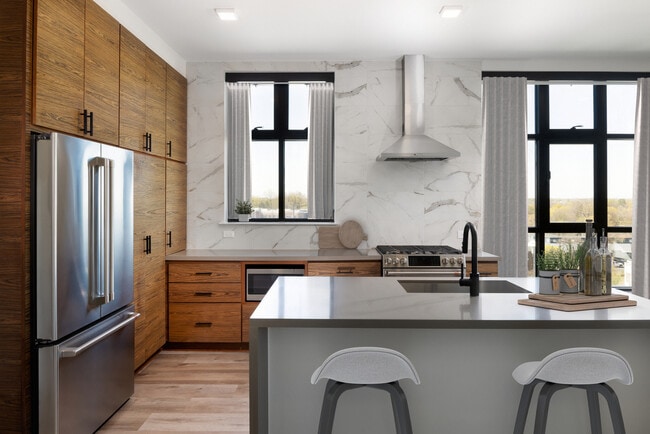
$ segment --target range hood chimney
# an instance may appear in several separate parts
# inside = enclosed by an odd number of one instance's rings
[[[375,160],[380,161],[386,161],[407,160],[411,161],[432,160],[444,160],[461,156],[459,152],[425,135],[424,116],[424,55],[405,55],[403,59],[403,136],[396,142],[381,153]]]

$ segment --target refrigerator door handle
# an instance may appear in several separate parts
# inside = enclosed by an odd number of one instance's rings
[[[111,302],[115,298],[114,287],[114,267],[113,220],[113,192],[112,183],[114,162],[108,158],[96,157],[90,160],[90,197],[91,216],[90,227],[91,237],[90,262],[91,286],[90,290],[93,303],[103,304]]]
[[[59,351],[60,358],[68,358],[77,356],[83,352],[126,326],[140,316],[140,313],[132,312],[128,314],[128,318],[97,336],[77,347],[61,348]]]

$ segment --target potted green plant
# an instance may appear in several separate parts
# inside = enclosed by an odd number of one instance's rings
[[[236,202],[235,211],[238,215],[239,221],[241,222],[245,222],[249,221],[250,215],[252,214],[253,210],[251,202],[247,201],[248,200],[241,201],[237,199]]]
[[[580,272],[581,264],[583,260],[585,252],[584,248],[581,244],[577,247],[571,245],[561,247],[558,253],[558,265],[560,273],[560,292],[571,293],[577,293],[579,290]]]
[[[536,266],[538,271],[539,283],[539,294],[559,294],[560,290],[560,272],[559,249],[555,248],[548,248],[547,250],[536,256]]]

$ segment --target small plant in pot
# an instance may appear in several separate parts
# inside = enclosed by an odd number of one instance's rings
[[[580,272],[581,264],[584,258],[585,250],[582,245],[575,247],[571,245],[561,247],[558,254],[558,264],[560,272],[560,291],[568,293],[577,293],[579,289]]]
[[[559,249],[555,248],[549,248],[549,249],[536,256],[536,263],[539,279],[539,294],[559,294],[560,290],[560,274]]]
[[[252,214],[253,210],[251,202],[244,200],[245,201],[236,200],[235,212],[237,213],[240,222],[245,222],[249,221],[250,215]]]

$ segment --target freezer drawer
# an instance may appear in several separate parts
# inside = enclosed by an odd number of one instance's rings
[[[130,307],[102,321],[93,327],[57,345],[39,348],[39,433],[86,434],[96,431],[134,392],[134,321],[138,314],[134,313],[133,307]]]

